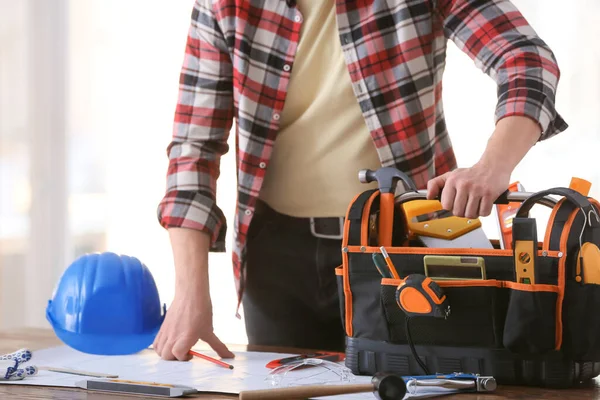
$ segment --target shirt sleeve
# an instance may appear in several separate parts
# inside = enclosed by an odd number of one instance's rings
[[[225,251],[226,220],[223,213],[216,203],[216,184],[220,171],[220,159],[228,150],[227,141],[233,121],[233,100],[232,63],[223,34],[220,30],[209,0],[196,0],[194,6],[186,43],[183,64],[180,75],[178,99],[175,112],[172,139],[167,148],[168,162],[166,193],[159,204],[157,213],[160,224],[164,227],[181,227],[199,230],[211,235],[211,251]]]
[[[495,114],[495,122],[505,117],[514,115],[530,117],[539,123],[542,133],[539,140],[545,140],[565,130],[568,126],[555,109],[555,99],[560,73],[554,54],[545,42],[539,37],[520,12],[509,0],[438,0],[439,10],[442,16],[446,36],[474,61],[477,67],[496,81],[498,98]]]

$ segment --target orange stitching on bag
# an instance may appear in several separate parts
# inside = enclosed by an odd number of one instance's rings
[[[510,281],[501,281],[491,279],[493,280],[471,280],[449,281],[435,281],[441,287],[494,287],[503,288],[505,287],[509,289],[534,292],[538,291],[559,293],[560,289],[558,286],[545,284],[522,284]],[[388,278],[384,278],[380,281],[382,285],[391,286],[397,286],[403,281],[401,280]]]
[[[343,283],[345,299],[346,328],[346,332],[349,337],[351,337],[353,332],[352,327],[352,319],[353,315],[352,310],[352,295],[350,285],[349,274],[348,255],[346,252],[342,252],[343,268]],[[344,228],[345,234],[342,243],[342,248],[347,246],[349,226],[350,226],[350,220],[346,218]]]
[[[512,257],[514,253],[512,250],[507,250],[495,249],[497,250],[466,248],[438,248],[416,247],[391,247],[386,249],[389,254],[408,254],[425,255],[432,254],[451,255],[449,254],[458,255],[489,256],[501,256]],[[371,246],[366,246],[363,252],[361,250],[361,246],[348,246],[348,252],[354,252],[369,253],[380,252],[379,248]],[[558,258],[559,251],[548,251],[546,257]],[[538,255],[542,256],[542,250],[538,250]]]
[[[441,287],[496,287],[500,288],[503,287],[503,282],[495,280],[475,280],[471,281],[435,281]]]
[[[560,293],[560,289],[558,286],[545,284],[525,284],[514,282],[508,281],[504,281],[504,286],[510,289],[523,291],[534,292],[549,292]]]
[[[382,285],[391,286],[398,286],[403,281],[400,279],[386,278],[382,278],[381,283]]]
[[[446,281],[434,280],[439,286],[444,287],[503,287],[503,281],[493,280],[472,280],[450,281]],[[386,278],[382,278],[381,284],[387,286],[397,286],[403,281],[400,279]]]
[[[335,275],[338,276],[343,276],[344,272],[343,271],[343,266],[339,266],[335,268]]]

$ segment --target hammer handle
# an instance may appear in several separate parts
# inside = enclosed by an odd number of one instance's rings
[[[392,244],[394,215],[395,200],[394,193],[380,193],[380,204],[379,227],[379,243],[381,246],[390,247]]]
[[[373,384],[367,384],[333,385],[317,385],[290,387],[260,390],[242,391],[239,395],[239,400],[296,400],[316,397],[331,396],[346,394],[372,392],[375,390]]]

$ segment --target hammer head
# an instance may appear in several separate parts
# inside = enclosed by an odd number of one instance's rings
[[[378,181],[378,188],[381,193],[395,193],[398,180],[400,180],[404,183],[406,187],[416,192],[417,189],[413,182],[407,175],[395,168],[391,167],[385,167],[374,171],[366,169],[359,171],[359,181],[362,183],[369,183],[374,181]]]
[[[382,373],[378,373],[373,376],[372,381],[374,388],[374,394],[377,399],[382,400],[402,400],[406,394],[407,391],[406,384],[402,377],[394,374]]]

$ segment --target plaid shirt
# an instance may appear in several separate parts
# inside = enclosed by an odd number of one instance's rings
[[[457,164],[445,124],[442,102],[442,81],[447,41],[451,40],[474,61],[475,65],[497,83],[496,120],[512,115],[529,116],[540,123],[543,141],[566,129],[567,125],[555,110],[554,102],[559,76],[559,69],[553,54],[509,0],[335,0],[340,40],[355,94],[383,166],[393,166],[407,173],[420,188],[425,188],[428,180],[455,168]],[[158,218],[163,227],[184,227],[207,232],[211,237],[211,251],[225,251],[226,221],[216,202],[216,189],[220,158],[228,150],[227,141],[235,117],[236,122],[237,202],[234,220],[233,266],[238,296],[242,294],[246,236],[277,133],[304,17],[291,0],[195,0],[181,75],[172,142],[168,146],[169,163],[166,193],[158,208]]]

